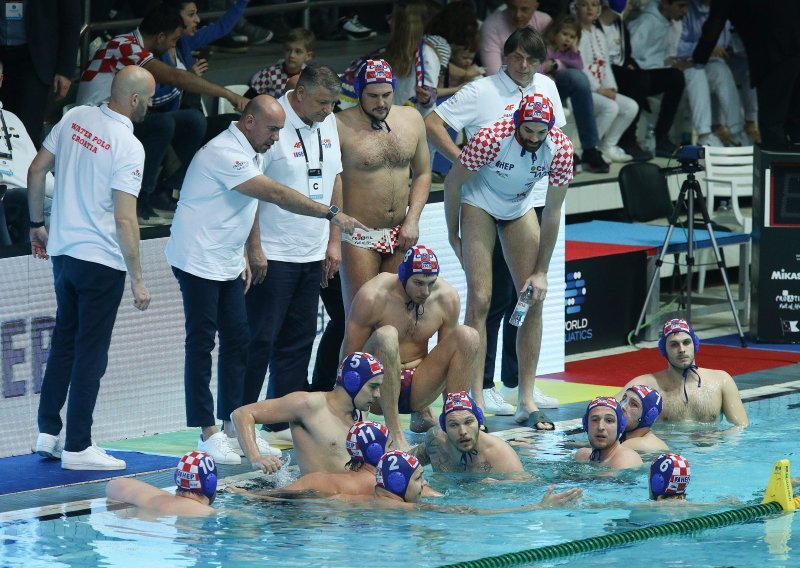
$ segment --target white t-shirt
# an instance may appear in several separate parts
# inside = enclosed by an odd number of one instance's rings
[[[332,113],[322,122],[309,126],[301,120],[290,104],[287,93],[278,100],[286,114],[285,126],[279,139],[264,156],[264,172],[266,176],[320,203],[330,205],[336,176],[342,171],[342,165],[339,140],[335,117]],[[262,247],[268,260],[302,263],[324,260],[331,224],[325,219],[301,215],[284,210],[274,204],[262,201],[258,204]],[[309,188],[308,167],[322,170],[322,178],[318,189]],[[322,160],[320,163],[320,144],[322,148]],[[298,130],[303,142],[298,139]]]
[[[465,84],[451,97],[436,108],[435,112],[452,128],[458,131],[464,129],[469,139],[482,127],[491,125],[499,120],[510,118],[518,108],[523,96],[540,93],[550,99],[555,115],[555,126],[560,128],[566,123],[561,100],[553,80],[543,74],[535,73],[530,85],[524,90],[511,79],[504,66],[497,74],[482,78]]]
[[[466,169],[478,173],[462,187],[461,202],[480,208],[499,220],[511,220],[521,217],[532,208],[545,205],[547,186],[565,186],[573,179],[573,145],[558,127],[554,127],[533,158],[530,152],[522,152],[522,147],[515,137],[515,126],[513,120],[505,119],[482,129],[471,138],[460,154],[459,160]]]
[[[255,151],[234,122],[226,130],[202,147],[195,155],[185,176],[165,253],[170,265],[193,275],[210,280],[225,281],[236,279],[245,268],[244,245],[254,223],[259,200],[232,189],[262,174],[259,163],[263,157]]]
[[[133,125],[128,118],[102,105],[101,107],[79,106],[70,110],[53,128],[42,145],[55,156],[56,182],[52,208],[47,251],[51,256],[64,255],[125,271],[126,267],[118,241],[114,212],[113,190],[122,191],[138,198],[145,156],[143,146],[133,135]]]

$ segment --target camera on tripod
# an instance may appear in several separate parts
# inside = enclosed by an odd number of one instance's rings
[[[704,158],[704,146],[686,145],[681,147],[677,155],[677,159],[680,164],[683,171],[688,172],[693,172],[702,170],[702,166],[700,166],[699,161]]]

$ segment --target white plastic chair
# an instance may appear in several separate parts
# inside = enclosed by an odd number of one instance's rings
[[[705,147],[706,198],[709,214],[713,215],[714,202],[716,197],[729,197],[733,214],[742,231],[749,232],[751,225],[751,219],[746,219],[740,210],[739,197],[746,196],[752,197],[753,191],[753,146],[741,147]],[[702,251],[698,255],[698,293],[704,293],[706,274],[709,264],[715,261],[711,249]],[[747,269],[747,259],[739,259],[740,270]],[[739,231],[739,227],[730,227],[734,230]]]
[[[744,228],[744,218],[739,206],[739,197],[753,195],[753,146],[744,146],[742,147],[705,147],[705,166],[706,174],[705,178],[707,190],[706,196],[710,214],[713,210],[715,197],[730,197],[731,206],[738,224]]]
[[[227,99],[219,98],[218,101],[218,114],[224,114],[237,112],[231,103]],[[249,90],[249,85],[243,84],[235,84],[231,85],[226,85],[225,88],[239,95],[243,95]]]

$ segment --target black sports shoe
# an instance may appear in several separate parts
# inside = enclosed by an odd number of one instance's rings
[[[619,145],[626,153],[632,157],[634,161],[648,161],[653,159],[653,154],[650,152],[640,147],[635,141],[633,144],[627,145]]]
[[[604,161],[600,151],[596,148],[592,148],[583,150],[582,163],[584,169],[592,173],[604,174],[609,172],[609,165]]]
[[[668,158],[673,157],[678,147],[667,137],[657,137],[656,142],[655,155],[659,157],[663,157]]]

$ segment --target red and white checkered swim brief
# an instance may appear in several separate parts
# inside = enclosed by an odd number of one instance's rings
[[[368,230],[364,229],[356,229],[352,234],[342,233],[341,240],[352,245],[374,251],[384,255],[394,254],[398,241],[398,235],[401,225],[399,225],[393,228],[375,229]]]

